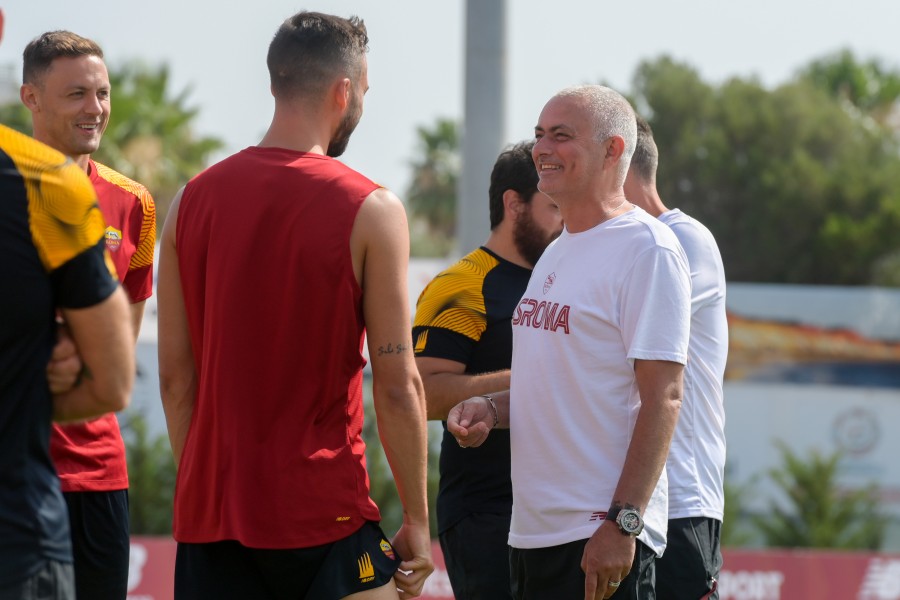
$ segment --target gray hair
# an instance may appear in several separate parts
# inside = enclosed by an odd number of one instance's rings
[[[637,129],[635,113],[629,102],[620,94],[608,87],[597,85],[580,85],[568,87],[560,91],[556,96],[576,99],[589,111],[594,125],[594,132],[597,140],[601,142],[615,136],[621,137],[624,141],[624,150],[619,162],[617,173],[620,186],[624,181],[636,146],[637,134]]]

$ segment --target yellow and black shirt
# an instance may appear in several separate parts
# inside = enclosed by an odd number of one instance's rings
[[[85,308],[103,301],[117,288],[114,269],[105,252],[104,225],[92,186],[84,172],[61,153],[0,125],[0,280],[3,290],[0,294],[0,588],[33,575],[48,559],[72,562],[66,511],[48,449],[52,404],[45,371],[55,340],[55,313],[57,308]]]
[[[531,271],[501,258],[482,246],[469,254],[434,278],[423,291],[417,302],[413,331],[415,356],[442,358],[466,364],[466,374],[477,374],[510,369],[512,350],[511,317],[527,286]],[[469,514],[478,513],[510,514],[512,503],[509,432],[503,429],[493,431],[483,446],[461,450],[445,424],[440,459],[440,482],[437,502],[438,532],[443,532]]]

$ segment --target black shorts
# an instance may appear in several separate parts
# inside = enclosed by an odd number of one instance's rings
[[[511,600],[508,541],[510,521],[510,514],[475,513],[466,517],[442,533],[439,537],[444,559],[454,596],[456,600]]]
[[[693,518],[671,519],[668,523],[667,545],[664,555],[657,562],[657,596],[659,600],[717,600],[719,596],[716,587],[723,561],[720,548],[721,522],[715,519],[699,517]]]
[[[104,492],[67,492],[63,494],[68,508],[74,564],[76,597],[80,599],[103,600],[125,600],[127,593],[130,547],[128,489]]]
[[[235,541],[228,541],[200,544],[178,543],[175,573],[175,600],[215,598],[219,600],[282,599],[337,600],[351,594],[382,587],[391,581],[401,561],[378,525],[367,521],[356,533],[335,542],[315,547],[292,549],[261,549],[249,548]]]
[[[558,546],[534,549],[510,548],[510,566],[512,579],[513,597],[519,600],[546,600],[579,599],[584,597],[585,583],[585,574],[581,566],[585,546],[588,540],[580,540]],[[635,556],[631,570],[612,597],[613,600],[654,600],[654,571],[655,553],[640,540],[636,540]]]

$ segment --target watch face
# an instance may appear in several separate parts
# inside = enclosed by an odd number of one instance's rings
[[[620,512],[618,522],[623,531],[630,534],[635,535],[639,534],[643,527],[642,519],[637,511],[625,509]]]

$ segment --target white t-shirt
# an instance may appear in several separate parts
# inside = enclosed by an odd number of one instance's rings
[[[528,287],[513,316],[513,348],[510,420],[513,496],[510,545],[519,548],[542,548],[589,538],[601,523],[599,513],[608,511],[618,482],[641,405],[633,368],[635,359],[686,362],[690,319],[690,281],[686,258],[672,230],[637,207],[585,232],[571,234],[566,230],[545,252],[535,268]],[[664,550],[667,521],[666,474],[662,474],[644,514],[645,528],[639,538],[659,554]]]
[[[722,259],[714,237],[704,225],[675,208],[664,213],[658,218],[672,229],[685,251],[691,272],[692,290],[690,337],[687,364],[685,368],[683,401],[667,464],[669,487],[669,518],[704,517],[722,520],[724,505],[723,482],[726,450],[724,427],[723,380],[728,348],[728,328],[726,314],[726,284]]]

